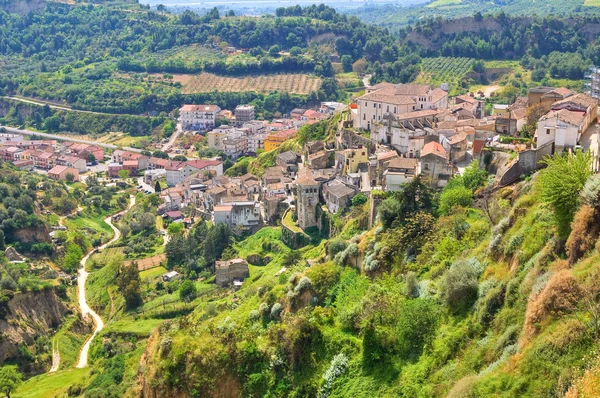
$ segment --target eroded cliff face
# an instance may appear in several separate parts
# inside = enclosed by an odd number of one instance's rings
[[[0,9],[2,9],[9,13],[17,13],[22,15],[26,15],[30,12],[35,12],[44,9],[46,6],[46,0],[0,0]]]
[[[0,365],[9,359],[19,358],[19,346],[24,345],[28,347],[34,345],[37,338],[41,336],[50,337],[53,330],[59,327],[69,310],[59,299],[53,289],[48,289],[37,292],[18,293],[9,301],[7,315],[0,322]],[[41,371],[42,364],[29,366],[31,372]]]
[[[177,387],[169,386],[157,369],[160,365],[160,361],[172,354],[169,348],[170,344],[165,344],[164,336],[162,336],[158,328],[148,340],[146,350],[142,356],[139,363],[136,391],[132,394],[140,398],[187,398],[191,396],[189,392],[197,387],[193,371],[188,373],[185,369],[198,369],[202,367],[202,358],[194,358],[194,353],[192,348],[186,355],[187,359],[181,369],[180,382]],[[237,398],[242,397],[241,384],[232,374],[221,367],[219,376],[213,382],[211,388],[197,390],[203,397],[218,398]]]

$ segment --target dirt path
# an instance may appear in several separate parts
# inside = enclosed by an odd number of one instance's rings
[[[52,365],[51,370],[50,368],[49,373],[53,373],[55,372],[59,369],[60,363],[60,353],[58,347],[58,340],[53,340],[53,348]]]
[[[85,269],[85,265],[90,256],[96,252],[105,248],[120,238],[121,232],[112,223],[112,215],[103,220],[114,230],[114,237],[107,243],[87,253],[80,263],[81,267],[78,272],[78,290],[79,304],[83,318],[89,314],[95,322],[95,329],[92,335],[84,344],[81,350],[77,368],[82,368],[87,366],[89,349],[94,337],[103,329],[104,324],[100,316],[94,311],[89,306],[86,299],[85,286],[89,274]],[[127,210],[131,209],[135,203],[135,196],[131,195],[130,198],[130,203]]]
[[[493,85],[491,86],[487,86],[481,91],[485,94],[484,95],[486,98],[491,97],[492,93],[493,93],[501,88],[497,85]]]

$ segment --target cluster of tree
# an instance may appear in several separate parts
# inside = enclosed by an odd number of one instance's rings
[[[425,40],[427,47],[420,47],[421,56],[444,56],[467,57],[485,59],[519,59],[525,55],[538,59],[554,52],[563,53],[579,53],[583,59],[598,64],[600,60],[599,43],[596,36],[589,34],[590,26],[600,26],[600,18],[596,16],[579,16],[572,20],[556,16],[540,17],[511,17],[502,12],[494,14],[477,15],[470,21],[465,19],[464,26],[477,24],[480,30],[466,29],[453,33],[445,33],[444,25],[447,21],[441,18],[429,18],[418,23],[414,28],[409,27],[400,32],[407,42]]]
[[[18,232],[24,229],[46,229],[45,222],[35,214],[34,210],[36,198],[35,183],[30,186],[21,186],[21,176],[16,172],[9,170],[4,170],[0,177],[0,198],[2,198],[0,204],[0,248],[4,248],[6,244],[21,244],[20,249],[30,250],[33,244],[40,243],[29,239],[26,239]],[[46,248],[38,247],[41,251],[45,252]]]
[[[221,223],[209,227],[205,221],[201,221],[188,232],[185,236],[181,233],[173,233],[166,247],[167,264],[170,269],[176,267],[182,270],[187,274],[193,271],[197,273],[203,270],[214,270],[215,262],[220,259],[227,248],[229,248],[233,241],[233,235],[228,225]]]
[[[590,59],[584,57],[579,53],[562,52],[554,51],[547,56],[542,56],[539,60],[526,55],[521,60],[521,65],[526,68],[532,70],[532,80],[537,81],[541,81],[545,79],[549,73],[552,78],[566,78],[576,80],[583,79],[585,74],[592,62]]]

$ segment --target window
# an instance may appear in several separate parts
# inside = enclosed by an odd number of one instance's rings
[[[421,109],[423,109],[423,104],[421,104]]]
[[[413,106],[412,108],[413,112],[415,110],[415,106]]]
[[[397,109],[398,108],[394,107],[394,113],[397,113]]]
[[[374,116],[373,114],[372,119],[375,120],[375,115]]]
[[[379,105],[379,109],[381,109],[381,102]]]
[[[367,104],[369,103],[365,102],[365,107],[369,105]]]
[[[387,112],[389,112],[389,105],[387,105]]]
[[[375,109],[377,106],[377,104],[376,103],[373,104],[374,106]]]
[[[363,120],[366,120],[366,114],[363,114]]]
[[[424,163],[424,168],[425,170],[429,170],[429,164],[428,163]]]
[[[546,129],[546,133],[548,136],[551,132],[551,130],[550,129]]]

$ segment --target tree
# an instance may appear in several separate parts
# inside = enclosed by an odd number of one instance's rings
[[[279,46],[278,45],[274,45],[270,47],[268,52],[271,57],[275,57],[278,56],[279,52],[281,51]]]
[[[186,161],[188,160],[186,156],[182,155],[177,155],[173,157],[173,160],[178,161]]]
[[[197,289],[195,285],[191,280],[188,279],[184,281],[180,287],[179,291],[179,295],[181,300],[187,300],[192,299],[196,296],[197,292]]]
[[[590,152],[583,152],[579,150],[572,154],[566,153],[559,155],[551,156],[547,156],[540,162],[548,166],[539,173],[537,182],[538,186],[541,191],[541,197],[542,201],[554,209],[554,215],[558,228],[560,237],[564,239],[568,237],[570,230],[570,225],[579,204],[579,194],[583,188],[588,178],[592,175],[591,164],[592,159]]]
[[[472,204],[473,198],[472,191],[464,186],[460,185],[449,189],[444,189],[440,197],[439,212],[443,215],[448,215],[454,206],[468,207]]]
[[[157,180],[155,183],[155,193],[160,193],[162,189],[161,190],[160,182]]]
[[[22,382],[22,375],[18,371],[16,365],[5,365],[0,368],[0,390],[5,394],[7,398],[11,398],[11,394]]]
[[[341,57],[341,62],[343,70],[343,71],[347,73],[352,71],[352,58],[351,56],[346,54]]]
[[[450,310],[457,313],[466,310],[471,307],[477,298],[478,292],[478,288],[479,262],[475,259],[460,261],[452,265],[441,280],[439,288],[440,296],[441,300],[450,308]]]
[[[49,132],[58,132],[60,128],[61,121],[60,120],[57,116],[53,115],[45,119],[44,124],[44,128]]]
[[[534,81],[538,82],[543,80],[547,75],[547,74],[546,70],[539,68],[537,68],[531,72],[531,79]]]
[[[69,172],[65,174],[66,181],[70,183],[74,181],[75,177],[76,176],[72,173]]]
[[[96,160],[95,156],[90,152],[88,152],[86,156],[86,162],[89,163],[94,163]]]
[[[359,75],[363,75],[365,72],[367,67],[367,63],[365,59],[360,59],[356,61],[355,61],[352,66],[352,71],[358,74]]]
[[[138,268],[136,262],[133,262],[129,265],[123,265],[120,270],[117,282],[120,291],[124,297],[127,309],[132,309],[137,307],[142,304],[141,285]]]
[[[293,56],[298,56],[302,54],[302,49],[299,47],[297,46],[295,46],[290,49],[290,55]]]
[[[176,222],[172,222],[172,223],[168,225],[167,230],[169,236],[180,235],[183,233],[184,226],[183,223]]]
[[[129,177],[129,171],[123,169],[118,171],[118,177],[122,179],[125,179]]]
[[[368,199],[366,195],[362,193],[359,193],[353,197],[351,202],[352,204],[352,206],[360,206],[364,204],[368,201]]]

